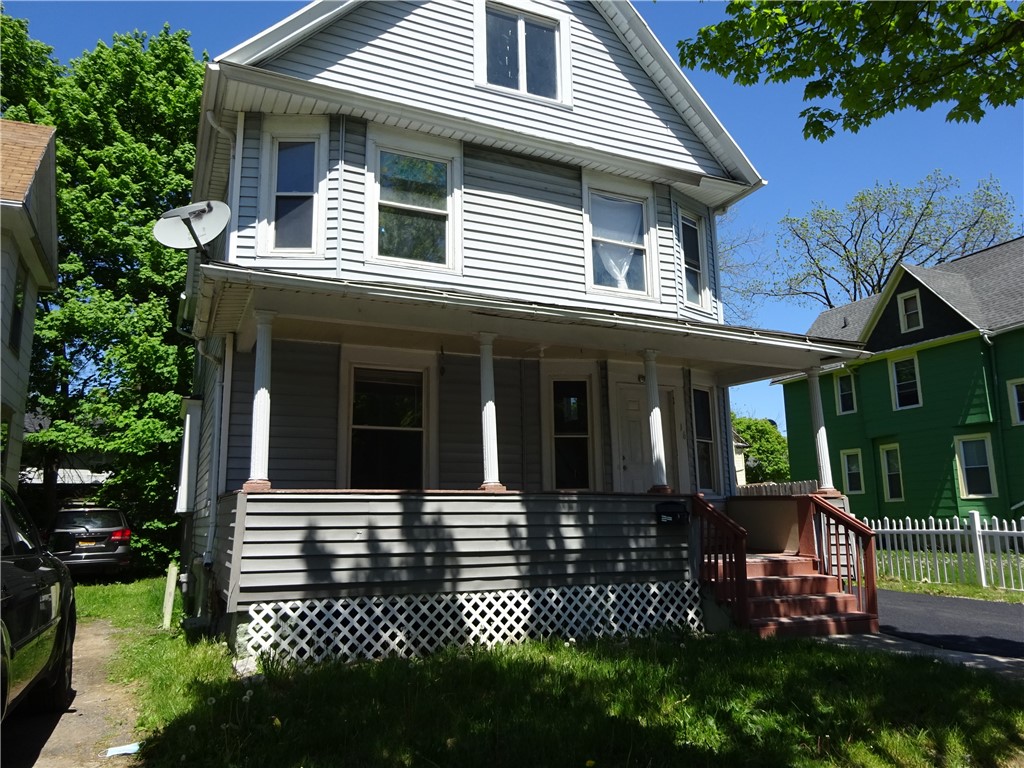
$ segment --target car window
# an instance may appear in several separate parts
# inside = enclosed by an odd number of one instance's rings
[[[124,525],[121,514],[115,510],[75,510],[73,511],[63,511],[58,514],[55,525],[55,529],[86,528],[91,529],[118,528]]]
[[[5,486],[2,490],[2,499],[4,518],[12,526],[10,531],[4,530],[3,554],[7,556],[33,554],[38,552],[41,548],[34,524],[30,520],[24,508],[15,496]]]

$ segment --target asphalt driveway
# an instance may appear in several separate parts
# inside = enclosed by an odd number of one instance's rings
[[[1024,659],[1024,593],[1019,603],[1008,603],[945,597],[879,590],[878,595],[880,629],[882,633],[945,649],[1012,658]]]

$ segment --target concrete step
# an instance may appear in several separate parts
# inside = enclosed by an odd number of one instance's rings
[[[869,634],[878,632],[878,618],[869,614],[854,612],[811,616],[797,616],[774,618],[764,618],[752,620],[748,628],[760,637],[780,636],[797,637],[824,636],[838,634]]]
[[[857,602],[856,596],[840,592],[825,594],[805,594],[757,597],[749,600],[749,615],[751,620],[763,618],[776,618],[850,613],[856,608]]]

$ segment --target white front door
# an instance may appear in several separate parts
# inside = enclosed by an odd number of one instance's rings
[[[647,492],[653,486],[653,474],[651,464],[651,448],[650,425],[645,385],[619,383],[617,397],[617,443],[614,454],[617,460],[615,467],[616,485],[615,490],[622,492],[639,493]],[[659,392],[664,436],[667,476],[669,484],[676,488],[677,476],[675,460],[674,417],[670,393],[666,389]]]

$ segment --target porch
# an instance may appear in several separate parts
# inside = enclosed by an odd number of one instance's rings
[[[194,579],[212,578],[222,623],[241,655],[271,654],[306,661],[424,655],[447,645],[512,643],[538,637],[626,636],[666,627],[715,630],[735,625],[766,635],[877,631],[873,541],[860,524],[819,496],[726,499],[716,508],[702,497],[640,494],[273,490],[222,496],[209,534],[215,545],[210,569],[193,568]],[[782,563],[799,563],[798,573],[782,573]]]

